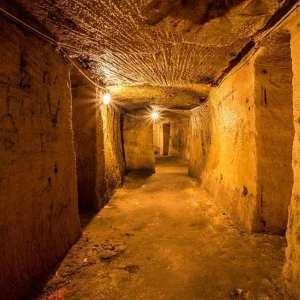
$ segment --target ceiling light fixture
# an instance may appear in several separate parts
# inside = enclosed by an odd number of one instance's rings
[[[151,117],[154,121],[155,120],[159,119],[160,116],[158,111],[154,111],[151,113]]]
[[[103,97],[103,102],[106,106],[107,105],[111,102],[111,97],[110,93],[107,92]]]

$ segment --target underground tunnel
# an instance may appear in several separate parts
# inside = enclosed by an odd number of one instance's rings
[[[134,300],[215,300],[219,299],[244,300],[300,300],[300,1],[291,0],[0,0],[0,222],[0,300],[61,300],[65,299]]]

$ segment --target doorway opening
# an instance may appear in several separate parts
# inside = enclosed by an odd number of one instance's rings
[[[163,124],[163,155],[166,156],[169,154],[169,150],[170,136],[170,124]]]
[[[187,110],[181,110],[169,109],[161,112],[161,117],[159,121],[153,123],[153,150],[155,157],[155,163],[158,164],[162,161],[167,161],[171,162],[180,161],[187,162],[189,159],[189,155],[190,119],[191,111]]]
[[[165,120],[165,119],[161,121],[153,124],[153,149],[155,157],[160,156],[165,156],[172,155],[172,153],[170,153],[171,135],[171,128],[172,126],[170,120]]]

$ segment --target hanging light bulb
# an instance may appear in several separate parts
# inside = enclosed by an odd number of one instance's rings
[[[151,113],[151,117],[153,120],[157,120],[159,117],[159,112],[158,111],[154,111]]]
[[[107,92],[103,97],[103,102],[106,106],[107,105],[111,102],[111,97],[110,93]]]

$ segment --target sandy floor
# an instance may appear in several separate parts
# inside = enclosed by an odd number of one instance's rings
[[[276,236],[248,235],[238,229],[230,219],[194,181],[187,176],[187,165],[178,159],[165,157],[158,160],[157,173],[149,177],[141,174],[132,174],[128,176],[124,187],[118,190],[107,206],[89,222],[87,218],[83,220],[86,226],[82,237],[69,253],[43,289],[43,294],[38,298],[51,300],[64,299],[101,299],[105,300],[126,299],[158,300],[163,299],[173,300],[216,299],[295,299],[282,288],[281,275],[284,259],[285,238]]]

